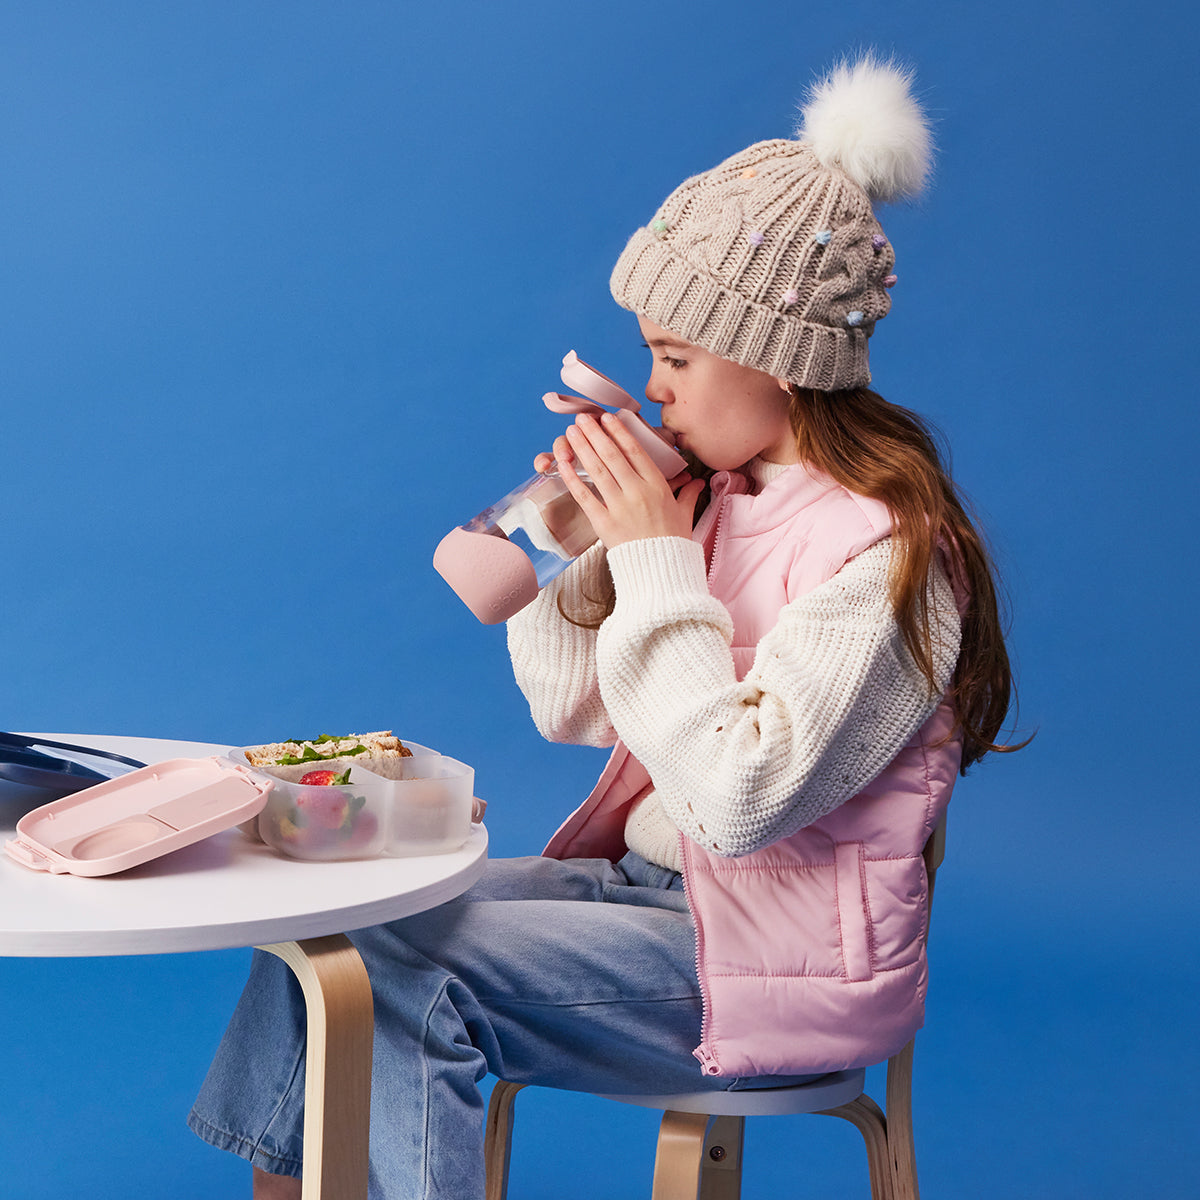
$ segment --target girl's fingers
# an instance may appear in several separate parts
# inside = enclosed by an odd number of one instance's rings
[[[605,413],[601,420],[602,428],[621,450],[626,460],[641,477],[649,481],[657,481],[663,473],[656,467],[645,450],[625,425],[615,414]]]
[[[694,519],[695,507],[706,485],[704,479],[700,478],[693,479],[690,475],[682,475],[677,478],[687,481],[676,492],[676,499],[689,515],[689,519]]]
[[[611,484],[613,476],[613,472],[609,464],[598,452],[585,431],[573,426],[567,430],[566,439],[570,446],[572,460],[577,468],[588,475],[602,495]]]
[[[569,462],[573,460],[574,455],[566,434],[557,436],[553,445],[553,454],[556,462]]]
[[[593,491],[580,479],[573,460],[558,460],[558,474],[569,492],[586,516],[595,524],[598,510],[602,510],[602,506]]]
[[[593,417],[583,416],[567,431],[568,439],[584,470],[591,474],[600,470],[607,471],[620,486],[628,486],[642,479],[653,478],[644,474],[634,457],[646,459],[646,464],[652,468],[641,449],[618,422],[601,424]],[[594,481],[600,486],[601,479],[594,474]]]
[[[686,471],[669,483],[624,427],[608,429],[591,417],[581,417],[566,433],[573,457],[559,461],[559,475],[602,541],[610,549],[632,539],[669,536],[690,537],[695,503],[704,486],[703,480],[693,480]],[[589,480],[586,485],[579,476],[585,473]]]

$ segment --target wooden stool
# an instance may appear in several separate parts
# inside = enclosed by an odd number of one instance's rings
[[[651,1200],[740,1200],[743,1135],[746,1116],[801,1114],[837,1116],[854,1124],[864,1138],[873,1200],[919,1200],[912,1122],[911,1089],[914,1042],[910,1042],[887,1061],[886,1111],[864,1093],[865,1069],[843,1070],[794,1087],[663,1095],[626,1095],[605,1097],[621,1103],[662,1110]],[[487,1200],[506,1200],[516,1093],[525,1085],[499,1081],[491,1094],[486,1132]],[[924,849],[931,904],[937,868],[944,858],[945,820],[932,833]]]

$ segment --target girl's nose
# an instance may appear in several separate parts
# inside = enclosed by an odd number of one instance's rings
[[[652,373],[645,387],[645,396],[652,403],[660,405],[666,403],[670,390],[662,384],[656,373]]]

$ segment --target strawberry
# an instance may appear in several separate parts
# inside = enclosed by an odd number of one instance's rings
[[[349,807],[344,794],[339,790],[320,787],[300,793],[296,800],[296,806],[306,819],[306,823],[330,830],[336,830],[341,827],[347,816]]]
[[[376,816],[368,811],[362,811],[357,817],[347,834],[345,845],[351,849],[357,850],[366,848],[377,834],[379,826]]]
[[[312,786],[336,786],[348,784],[349,780],[350,768],[340,774],[328,769],[311,771],[305,774],[299,781],[301,785]]]

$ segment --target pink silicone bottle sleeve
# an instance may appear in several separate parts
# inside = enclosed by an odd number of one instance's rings
[[[521,548],[503,537],[470,530],[460,526],[450,531],[439,543],[433,558],[433,566],[474,615],[485,625],[506,621],[534,599],[539,589],[536,571],[531,561]]]

